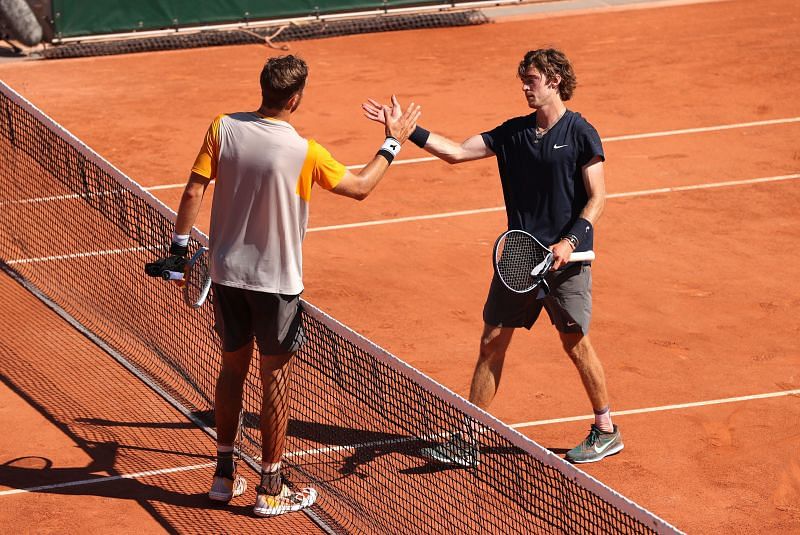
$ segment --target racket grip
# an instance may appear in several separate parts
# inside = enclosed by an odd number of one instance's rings
[[[165,280],[184,280],[184,273],[180,272],[166,270],[162,272],[162,278]]]
[[[595,260],[595,255],[594,251],[581,251],[583,252],[578,252],[570,254],[569,262],[578,262],[591,261]]]

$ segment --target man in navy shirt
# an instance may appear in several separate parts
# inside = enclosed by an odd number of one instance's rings
[[[479,356],[472,379],[469,400],[483,409],[488,408],[498,388],[507,348],[517,327],[530,329],[544,307],[558,332],[564,349],[576,367],[594,410],[595,420],[586,439],[565,455],[571,462],[594,462],[623,449],[621,434],[612,422],[604,371],[588,336],[591,313],[591,265],[567,262],[572,251],[587,251],[593,249],[593,227],[605,205],[604,154],[600,138],[594,127],[579,114],[567,109],[564,103],[570,99],[576,86],[576,79],[572,66],[563,52],[553,49],[541,49],[527,52],[517,68],[526,102],[535,113],[514,118],[487,132],[470,137],[460,144],[418,126],[409,140],[450,164],[496,156],[503,190],[509,229],[524,229],[551,247],[556,261],[548,277],[551,293],[540,300],[535,293],[517,294],[509,291],[494,277],[491,283],[483,313],[484,323]],[[478,464],[478,452],[470,429],[455,434],[445,443],[423,450],[423,455],[439,462],[468,467]],[[380,104],[371,100],[362,105],[368,118],[383,123]]]

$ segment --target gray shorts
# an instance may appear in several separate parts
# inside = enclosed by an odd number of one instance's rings
[[[305,340],[302,324],[302,307],[299,295],[286,295],[261,292],[222,285],[213,283],[213,297],[215,317],[215,329],[220,337],[223,349],[227,352],[236,351],[255,338],[261,355],[275,355],[297,352]]]
[[[559,332],[588,334],[592,307],[592,287],[591,266],[576,263],[556,272],[551,272],[546,279],[550,287],[550,293],[542,299],[536,299],[537,290],[524,294],[517,294],[507,289],[495,275],[491,283],[483,312],[484,322],[489,325],[503,327],[523,327],[530,329],[537,319],[543,306]]]

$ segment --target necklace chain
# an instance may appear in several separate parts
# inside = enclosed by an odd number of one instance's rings
[[[538,143],[549,130],[551,130],[560,120],[566,112],[566,107],[561,113],[554,123],[547,128],[543,129],[537,126],[534,133],[535,135],[534,143]]]

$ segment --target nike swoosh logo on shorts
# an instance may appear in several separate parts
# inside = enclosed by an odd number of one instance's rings
[[[562,145],[554,144],[553,149],[557,149],[555,150],[569,146],[567,145]]]

